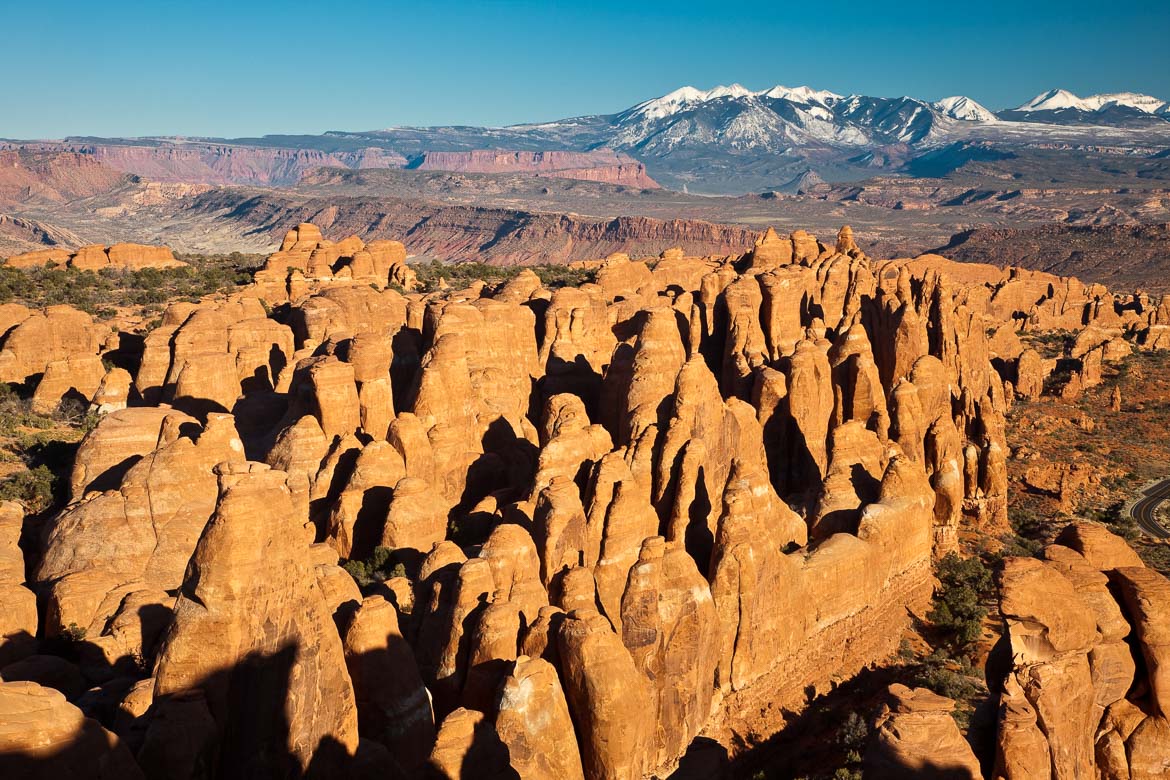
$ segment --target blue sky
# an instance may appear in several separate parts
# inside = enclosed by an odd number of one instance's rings
[[[0,103],[0,138],[173,134],[228,136],[371,129],[395,125],[460,124],[496,125],[616,111],[688,83],[701,88],[736,82],[754,89],[805,84],[838,92],[934,99],[964,93],[994,109],[1013,106],[1056,85],[1083,95],[1106,91],[1140,91],[1170,100],[1170,2],[918,2],[887,4],[807,0],[803,2],[518,2],[314,2],[256,3],[197,2],[31,3],[0,0],[0,15],[10,28],[3,45],[4,100]]]

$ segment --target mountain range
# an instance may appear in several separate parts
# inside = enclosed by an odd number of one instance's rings
[[[571,167],[561,174],[636,186],[643,182],[703,194],[806,191],[822,182],[851,182],[888,174],[918,176],[924,165],[936,176],[975,161],[1029,159],[1037,149],[1066,151],[1069,166],[1086,150],[1143,158],[1163,154],[1170,145],[1170,103],[1148,95],[1120,93],[1080,97],[1063,89],[1050,90],[1015,108],[994,112],[965,95],[929,101],[908,97],[847,96],[808,87],[776,86],[759,92],[735,84],[702,90],[687,86],[616,113],[497,128],[464,126],[400,127],[360,132],[332,131],[319,135],[277,135],[238,139],[105,139],[78,137],[35,145],[40,152],[55,149],[96,156],[119,170],[161,181],[279,185],[292,184],[316,166],[434,168],[437,153],[496,151],[517,152],[500,157],[503,172],[513,170],[533,152],[593,153],[602,171]],[[455,161],[451,170],[467,170],[468,159],[446,158]],[[533,172],[548,176],[547,164],[534,164]],[[1013,165],[1004,163],[1003,175],[1014,175]],[[199,165],[215,170],[215,174],[199,174]],[[474,169],[489,172],[477,158]]]

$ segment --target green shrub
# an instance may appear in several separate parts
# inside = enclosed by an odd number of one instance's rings
[[[113,317],[117,307],[153,307],[179,298],[194,299],[219,292],[225,292],[251,281],[250,268],[260,264],[248,256],[233,253],[226,256],[184,256],[190,266],[165,269],[148,268],[135,270],[107,269],[97,272],[55,267],[19,269],[0,264],[0,303],[17,302],[33,307],[68,304],[103,319]]]
[[[440,277],[453,287],[463,287],[480,280],[492,286],[507,282],[519,275],[524,270],[531,270],[538,276],[544,286],[553,289],[568,286],[578,286],[593,280],[594,272],[580,269],[574,269],[558,264],[543,264],[527,266],[496,266],[478,262],[445,263],[433,260],[428,262],[412,264],[411,267],[415,272],[424,292],[437,291]]]
[[[53,505],[55,482],[54,474],[45,466],[41,465],[31,469],[18,471],[0,480],[0,499],[19,501],[31,514],[39,514]]]
[[[82,642],[86,639],[87,631],[85,628],[80,626],[75,622],[71,622],[61,633],[61,637],[68,642],[73,643],[78,643]]]
[[[837,731],[837,741],[848,750],[859,751],[863,749],[869,736],[869,727],[866,719],[855,711],[850,713]]]
[[[402,563],[396,563],[393,559],[394,549],[380,546],[375,548],[370,557],[364,560],[347,560],[342,565],[360,587],[364,587],[390,579],[394,577],[405,576],[405,569]]]
[[[927,616],[940,636],[943,646],[960,655],[966,654],[972,644],[978,640],[982,631],[982,622],[988,611],[980,604],[994,591],[991,572],[979,557],[963,558],[952,552],[940,561],[937,570],[940,586],[935,595],[935,604]]]

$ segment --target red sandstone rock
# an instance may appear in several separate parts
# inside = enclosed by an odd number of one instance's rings
[[[879,780],[901,778],[927,773],[935,776],[982,780],[978,762],[950,714],[955,702],[921,688],[913,690],[896,683],[889,688],[891,702],[883,706],[876,723],[876,733],[865,756],[865,777]]]
[[[246,761],[248,752],[264,747],[275,760],[286,752],[303,771],[313,760],[323,737],[334,741],[341,755],[322,756],[319,764],[337,761],[357,748],[358,724],[353,689],[346,669],[342,645],[311,567],[308,545],[294,516],[284,474],[259,464],[220,465],[217,470],[221,489],[214,514],[196,548],[155,671],[155,700],[185,698],[201,691],[214,722],[228,734],[250,735],[220,747],[220,764]],[[273,717],[287,722],[287,733],[267,729]]]
[[[5,776],[15,778],[51,777],[68,780],[128,778],[134,780],[144,776],[126,745],[94,720],[87,718],[60,693],[32,682],[1,682],[0,687],[0,761],[9,766]]]

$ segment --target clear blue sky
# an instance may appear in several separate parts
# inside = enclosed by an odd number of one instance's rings
[[[6,21],[0,137],[179,134],[228,136],[371,129],[404,124],[504,124],[616,111],[688,83],[703,88],[736,81],[754,89],[805,84],[838,92],[934,99],[966,93],[994,110],[1014,105],[1058,85],[1081,94],[1128,90],[1170,98],[1170,2],[919,2],[892,4],[806,0],[802,2],[521,2],[253,2],[2,2],[0,17]]]

